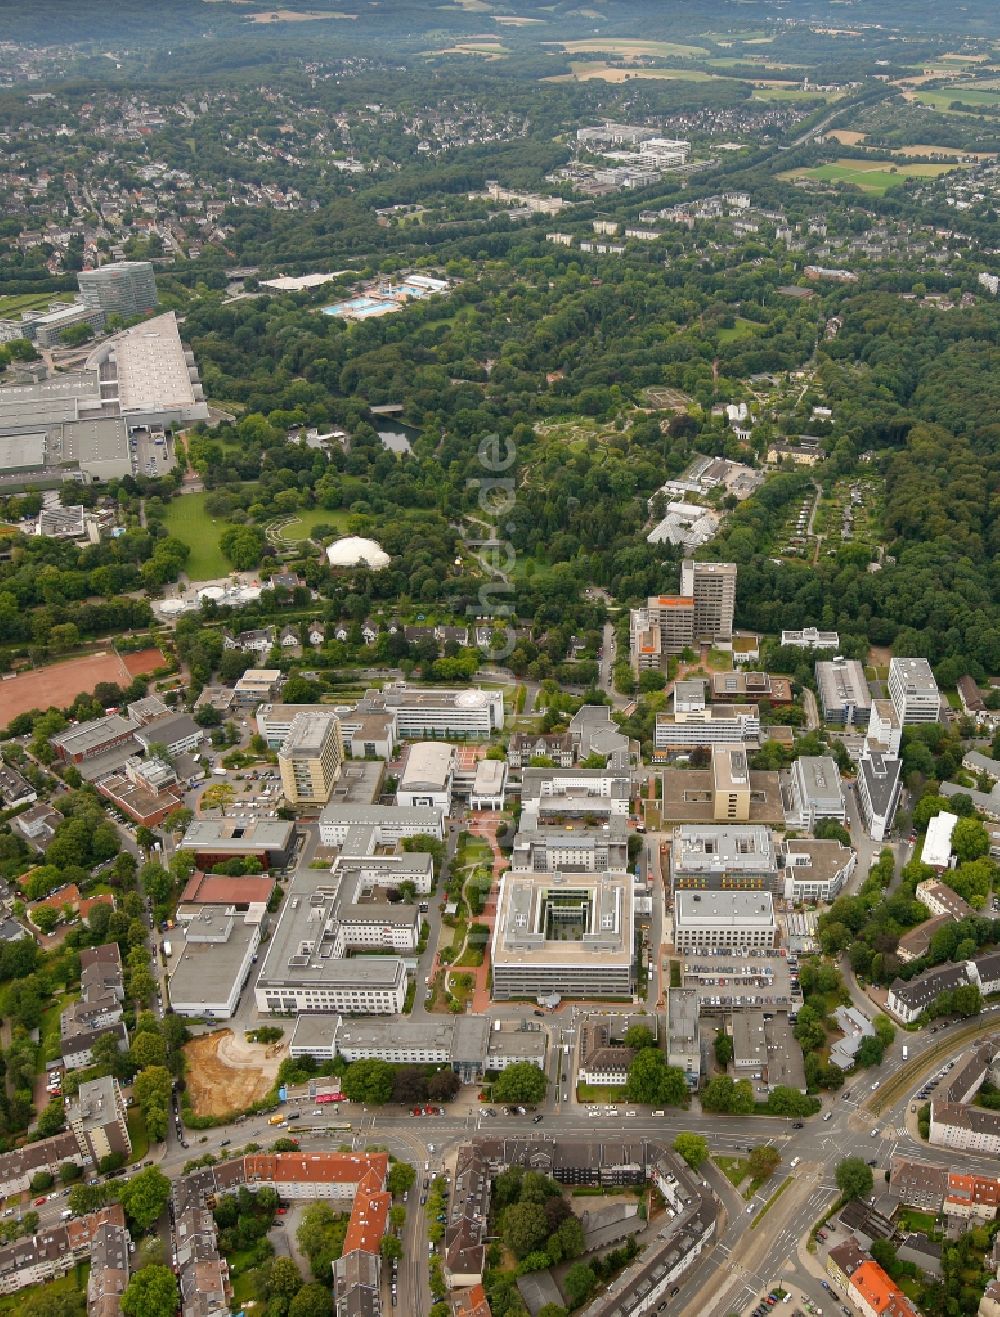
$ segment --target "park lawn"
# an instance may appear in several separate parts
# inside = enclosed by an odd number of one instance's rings
[[[717,334],[720,345],[751,337],[759,327],[753,322],[737,316],[733,326],[720,328]]]
[[[57,1060],[61,1055],[60,1017],[63,1010],[79,997],[79,992],[70,992],[60,996],[55,1003],[43,1012],[41,1025],[38,1064],[38,1072],[44,1071],[46,1061]]]
[[[950,164],[899,163],[874,160],[870,162],[842,159],[808,169],[789,171],[777,177],[786,179],[805,178],[822,182],[851,184],[864,191],[881,195],[913,178],[934,178],[953,170],[958,166]]]
[[[191,581],[208,581],[228,576],[232,567],[221,551],[219,538],[227,523],[213,518],[205,511],[207,493],[200,492],[180,495],[169,502],[164,523],[166,532],[189,546],[190,555],[184,570]]]
[[[147,1157],[150,1142],[143,1113],[138,1106],[132,1106],[127,1113],[127,1126],[132,1146],[132,1162],[139,1163]]]
[[[771,87],[767,88],[755,88],[752,93],[751,100],[766,101],[782,101],[819,100],[828,101],[837,98],[838,94],[814,90],[807,91],[800,88],[786,88]]]
[[[345,534],[350,515],[348,511],[341,509],[331,510],[323,508],[312,508],[298,510],[294,515],[294,520],[282,525],[275,539],[291,547],[296,545],[299,541],[310,538],[315,526],[324,524],[336,527],[339,533]],[[284,517],[275,520],[272,524],[284,523]]]

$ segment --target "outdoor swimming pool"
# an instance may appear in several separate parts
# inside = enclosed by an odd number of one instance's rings
[[[323,314],[340,317],[349,316],[360,318],[381,314],[399,309],[395,303],[389,300],[362,295],[322,308]]]

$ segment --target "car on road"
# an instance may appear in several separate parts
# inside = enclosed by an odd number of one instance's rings
[[[792,1125],[792,1129],[799,1130],[804,1128],[804,1123],[801,1121],[795,1121]]]
[[[833,1117],[833,1111],[828,1111],[830,1112],[825,1113],[822,1119],[825,1121],[830,1121]]]
[[[542,1114],[536,1114],[532,1119],[532,1123],[537,1124],[541,1122],[544,1118]]]
[[[680,1286],[674,1286],[670,1292],[671,1297],[675,1297],[680,1291]]]
[[[45,1196],[39,1196],[34,1202],[34,1206],[41,1206],[47,1201]]]

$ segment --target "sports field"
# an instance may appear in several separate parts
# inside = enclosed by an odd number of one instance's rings
[[[80,693],[91,692],[100,682],[111,682],[124,687],[136,676],[153,671],[167,663],[160,649],[147,649],[124,655],[111,650],[46,666],[10,677],[0,681],[0,726],[6,727],[14,717],[35,708],[46,709],[52,706],[65,709]]]
[[[213,519],[205,510],[206,493],[191,493],[179,496],[169,503],[164,525],[168,533],[188,545],[191,552],[184,571],[191,581],[211,581],[228,575],[232,567],[219,547],[219,538],[226,525],[226,521]]]
[[[72,299],[72,294],[67,292],[62,293],[46,292],[41,293],[0,296],[0,317],[8,317],[19,316],[22,311],[29,310],[46,310],[50,303],[55,302],[69,303]]]
[[[827,164],[805,169],[785,171],[777,177],[788,180],[804,178],[821,182],[850,184],[870,193],[882,194],[912,178],[934,178],[957,167],[951,164],[921,164],[841,159]]]

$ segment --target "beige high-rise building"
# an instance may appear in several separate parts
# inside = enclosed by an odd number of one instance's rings
[[[748,822],[750,817],[751,792],[747,753],[744,749],[715,745],[712,750],[713,800],[713,816],[717,822]]]
[[[284,797],[291,804],[325,804],[329,799],[333,787],[341,773],[344,756],[342,733],[339,718],[333,712],[300,714],[295,717],[288,733],[278,752],[278,760]]]
[[[701,642],[730,641],[732,637],[737,569],[736,564],[700,562],[684,560],[681,570],[680,594],[649,596],[645,607],[632,609],[630,616],[630,654],[633,670],[638,674],[646,670],[663,671],[667,658]]]
[[[681,595],[694,600],[694,632],[696,640],[730,640],[732,636],[734,613],[737,570],[736,564],[684,560],[681,570]]]

